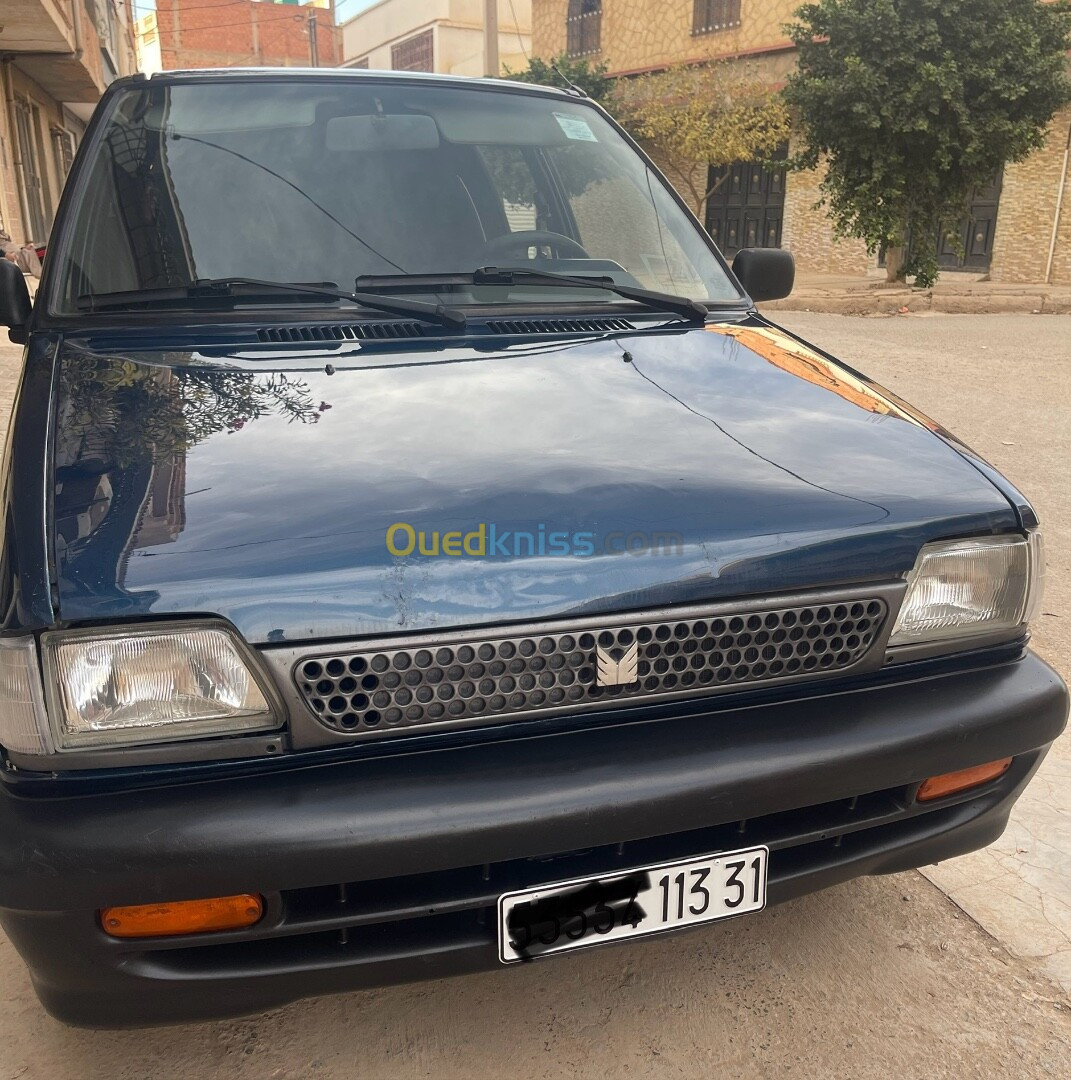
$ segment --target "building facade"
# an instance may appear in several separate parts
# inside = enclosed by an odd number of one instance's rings
[[[154,74],[163,70],[159,30],[156,11],[152,10],[135,21],[135,46],[138,71],[148,75]]]
[[[425,71],[468,76],[484,75],[483,0],[381,0],[342,25],[344,66],[389,70]],[[518,70],[526,66],[531,50],[531,0],[497,0],[500,70]]]
[[[658,70],[674,63],[699,63],[710,59],[741,58],[754,65],[776,89],[795,65],[795,49],[783,31],[801,0],[533,0],[532,54],[543,58],[564,55],[606,63],[611,75],[622,77]],[[961,223],[962,252],[946,242],[941,259],[943,269],[987,273],[996,281],[1071,284],[1071,176],[1066,168],[1065,148],[1071,139],[1071,109],[1054,117],[1045,147],[1020,164],[1010,165],[974,198],[969,218]],[[876,268],[877,258],[868,257],[862,242],[835,239],[827,215],[814,207],[819,198],[820,173],[797,173],[740,162],[731,167],[706,209],[706,226],[727,254],[746,246],[780,246],[792,251],[802,272],[860,274]]]
[[[313,0],[303,5],[254,0],[156,0],[155,26],[146,36],[156,35],[156,41],[142,40],[142,55],[155,59],[154,50],[158,46],[160,67],[165,70],[201,68],[264,66],[293,67],[338,66],[341,60],[340,33],[335,24],[333,0]]]
[[[93,108],[110,81],[136,71],[131,0],[0,0],[0,229],[17,243],[45,243],[71,162]]]

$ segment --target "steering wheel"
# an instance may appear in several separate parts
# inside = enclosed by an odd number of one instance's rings
[[[509,233],[494,238],[484,244],[479,256],[480,260],[508,255],[515,255],[527,261],[527,250],[532,247],[550,247],[554,249],[557,258],[590,258],[589,253],[578,242],[567,236],[556,232],[543,230],[529,230]]]

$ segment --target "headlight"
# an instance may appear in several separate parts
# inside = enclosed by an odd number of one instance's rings
[[[1039,597],[1042,574],[1042,549],[1040,533],[1035,530],[1025,536],[1002,536],[934,543],[924,546],[908,579],[908,588],[889,641],[890,646],[937,641],[1018,629],[1027,623]]]
[[[274,729],[279,723],[241,643],[228,628],[170,624],[167,628],[50,633],[42,636],[46,693],[53,737],[58,750],[166,742],[200,737],[230,735]]]

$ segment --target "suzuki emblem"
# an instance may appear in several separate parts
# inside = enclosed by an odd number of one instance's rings
[[[638,642],[633,642],[618,659],[613,658],[609,651],[601,647],[596,647],[596,660],[597,668],[596,685],[606,687],[628,685],[638,681]]]

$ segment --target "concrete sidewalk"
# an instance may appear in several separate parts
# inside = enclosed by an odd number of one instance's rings
[[[916,289],[908,285],[889,285],[881,276],[842,276],[799,273],[792,295],[786,299],[759,304],[761,310],[794,310],[850,315],[887,315],[932,312],[963,314],[1022,313],[1031,314],[1071,314],[1071,285],[1007,284],[982,280],[980,275],[946,272],[931,289]]]

